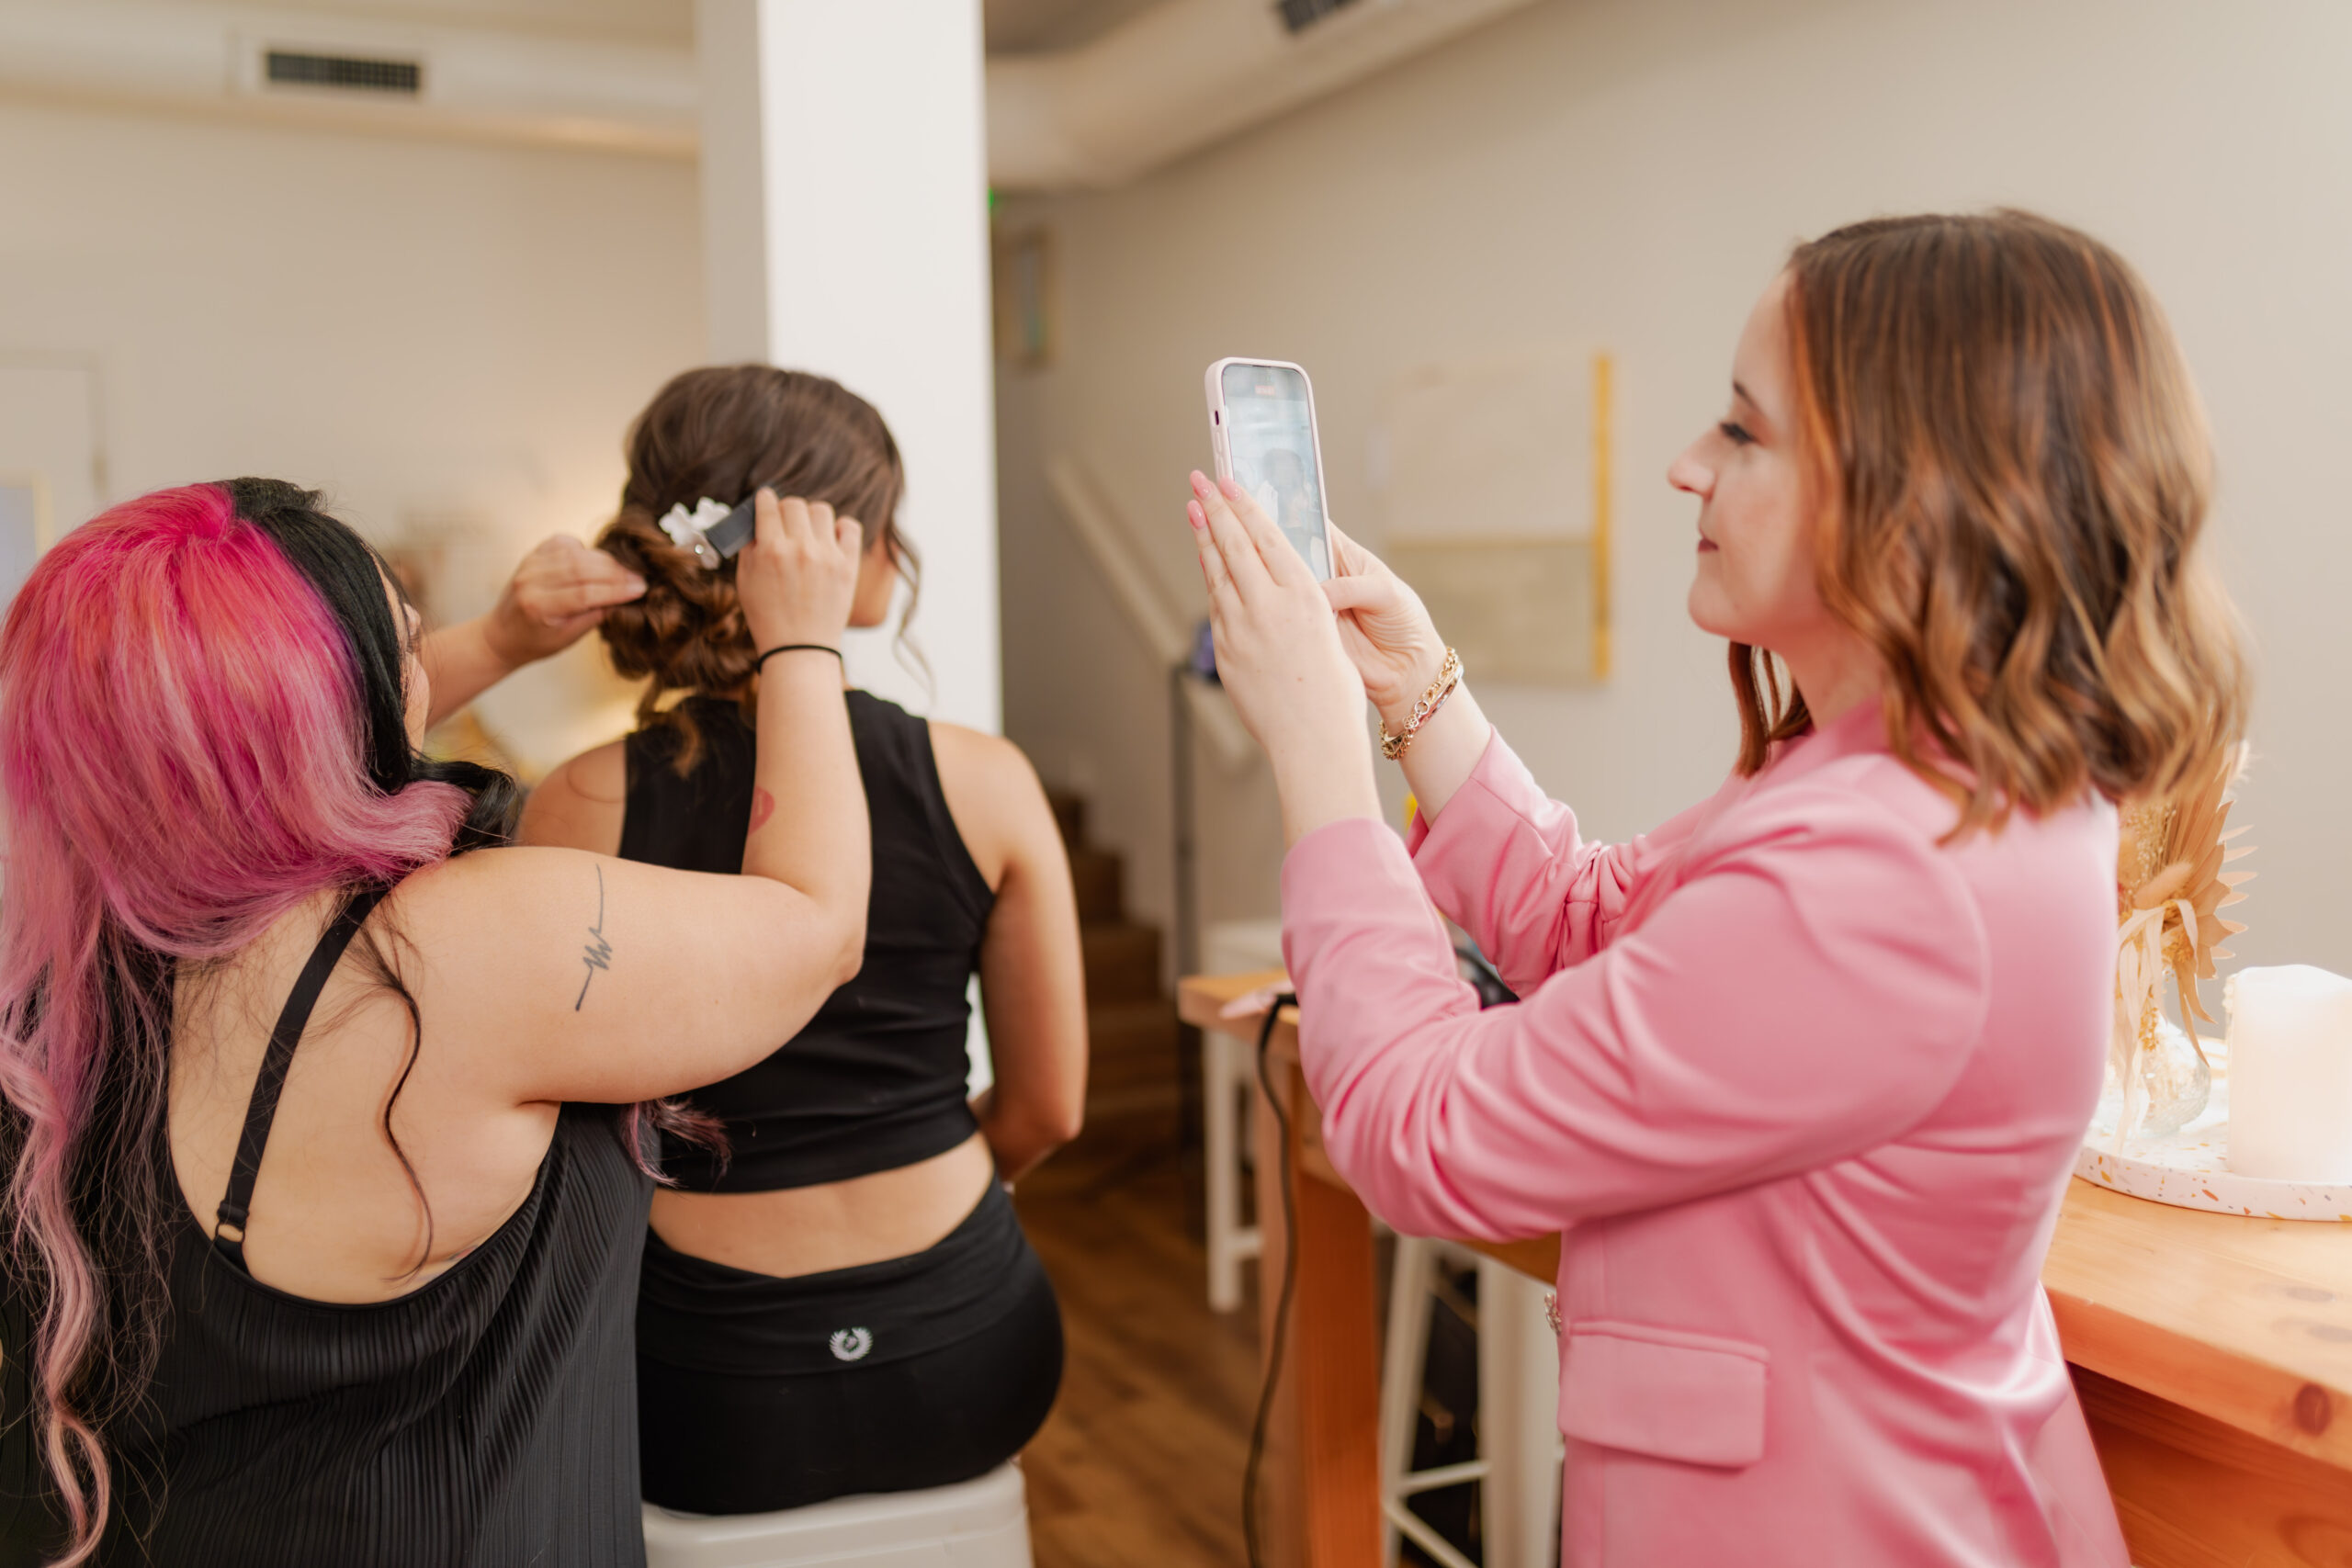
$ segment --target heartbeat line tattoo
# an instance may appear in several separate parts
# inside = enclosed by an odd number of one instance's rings
[[[588,929],[591,940],[583,945],[582,957],[586,971],[579,996],[575,1002],[575,1011],[580,1010],[589,986],[596,973],[609,968],[612,950],[602,931],[605,912],[605,893],[600,865],[595,867],[598,888],[598,918]]]

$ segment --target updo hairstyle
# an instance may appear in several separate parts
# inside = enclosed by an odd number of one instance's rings
[[[750,713],[755,650],[738,600],[734,560],[710,570],[667,536],[659,521],[675,505],[693,511],[704,497],[733,506],[764,485],[782,496],[823,502],[863,525],[866,550],[884,549],[911,591],[900,635],[920,586],[920,558],[894,525],[904,479],[901,457],[888,428],[873,406],[831,379],[803,372],[749,364],[689,369],[670,380],[634,421],[625,440],[628,468],[620,510],[595,543],[646,581],[642,598],[608,610],[598,628],[622,677],[650,682],[637,709],[640,725],[671,724],[684,732],[676,761],[682,771],[691,768],[700,747],[689,717],[673,706],[674,694],[695,693],[736,697]]]

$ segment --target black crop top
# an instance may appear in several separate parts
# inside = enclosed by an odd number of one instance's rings
[[[994,898],[948,813],[925,720],[862,691],[846,697],[870,817],[873,862],[864,963],[858,976],[829,997],[805,1029],[761,1063],[685,1098],[724,1123],[731,1155],[723,1170],[710,1153],[675,1139],[664,1141],[665,1171],[692,1191],[752,1191],[811,1186],[900,1168],[948,1151],[978,1131],[967,1100],[967,986]],[[753,794],[754,734],[734,702],[696,696],[688,701],[705,749],[687,777],[674,771],[679,732],[662,724],[626,739],[627,793],[620,856],[679,869],[740,873]]]

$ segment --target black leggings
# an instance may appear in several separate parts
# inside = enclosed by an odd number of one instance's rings
[[[683,1256],[650,1235],[639,1314],[638,1396],[644,1497],[656,1505],[695,1514],[754,1513],[799,1506],[842,1495],[922,1489],[976,1478],[1016,1454],[1043,1424],[1057,1391],[1064,1356],[1057,1299],[1004,1195],[993,1186],[971,1216],[938,1246],[908,1258],[795,1279],[774,1279]]]

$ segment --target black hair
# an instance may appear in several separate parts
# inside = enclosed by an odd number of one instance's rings
[[[344,634],[360,685],[357,694],[367,724],[368,775],[377,788],[389,795],[420,781],[447,783],[462,790],[472,803],[452,845],[451,854],[510,842],[521,793],[514,778],[501,771],[473,762],[430,759],[417,750],[407,737],[405,670],[408,647],[404,628],[396,622],[385,592],[388,584],[404,606],[408,597],[386,560],[354,530],[322,509],[320,494],[282,480],[244,477],[220,482],[236,515],[268,536],[319,594]]]

